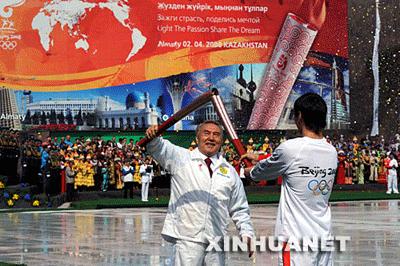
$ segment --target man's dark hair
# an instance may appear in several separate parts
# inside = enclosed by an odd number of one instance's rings
[[[295,101],[294,106],[295,118],[298,118],[300,114],[305,124],[306,128],[314,132],[319,133],[326,127],[326,123],[327,107],[325,102],[322,97],[317,94],[313,93],[306,93],[300,97]]]

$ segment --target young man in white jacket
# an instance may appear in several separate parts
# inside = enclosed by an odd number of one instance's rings
[[[268,180],[275,179],[279,176],[283,177],[280,199],[276,221],[275,235],[285,248],[289,238],[300,242],[304,236],[309,239],[318,238],[327,238],[331,236],[331,214],[329,204],[329,199],[333,185],[338,162],[336,149],[323,138],[322,130],[326,127],[326,118],[327,108],[323,99],[318,94],[308,93],[297,99],[294,104],[295,120],[297,126],[303,137],[293,139],[283,142],[273,153],[271,157],[260,161],[253,167],[246,168],[245,174],[255,180],[264,179]],[[333,265],[332,252],[293,252],[289,244],[288,249],[279,253],[279,265],[302,266],[327,266]],[[255,160],[259,157],[254,154],[248,154],[241,157]]]
[[[173,265],[225,265],[225,259],[224,252],[206,252],[207,246],[218,237],[225,237],[231,217],[243,240],[249,243],[254,234],[253,226],[250,219],[250,212],[245,192],[242,183],[235,169],[223,158],[219,152],[223,139],[223,132],[221,126],[216,121],[206,121],[199,125],[196,131],[197,148],[192,151],[175,145],[159,137],[151,141],[147,146],[147,150],[160,165],[171,173],[171,192],[169,206],[162,233],[164,239],[173,243],[174,247]],[[152,126],[145,132],[148,138],[153,139],[156,135],[158,126]]]

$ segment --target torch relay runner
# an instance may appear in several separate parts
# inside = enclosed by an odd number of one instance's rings
[[[211,241],[217,237],[222,239],[226,236],[229,223],[231,218],[243,240],[248,243],[250,257],[255,253],[250,250],[251,240],[254,236],[254,231],[250,216],[250,211],[242,182],[234,168],[221,155],[220,150],[223,140],[223,131],[221,125],[214,121],[205,121],[196,128],[196,140],[199,146],[192,151],[175,145],[161,137],[157,137],[159,126],[150,126],[146,132],[146,137],[151,140],[146,147],[148,152],[160,165],[171,173],[171,191],[167,214],[162,232],[162,237],[173,244],[173,265],[225,265],[225,253],[206,250]],[[218,243],[222,248],[224,243]]]
[[[275,229],[275,235],[284,248],[279,254],[279,265],[320,266],[333,265],[332,251],[325,251],[293,252],[289,247],[288,239],[293,238],[300,240],[305,237],[327,238],[332,236],[331,215],[329,200],[333,185],[338,163],[336,149],[324,139],[322,131],[326,125],[327,106],[323,99],[317,94],[307,93],[296,100],[294,104],[295,120],[298,129],[303,136],[283,142],[273,153],[272,156],[258,162],[257,154],[244,154],[241,159],[246,158],[258,163],[256,165],[245,169],[245,174],[255,180],[270,180],[282,175],[283,179]]]

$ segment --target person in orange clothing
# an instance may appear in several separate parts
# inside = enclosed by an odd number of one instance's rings
[[[387,153],[383,152],[381,154],[379,172],[378,179],[378,183],[383,184],[387,184],[388,172],[389,165],[390,161],[390,158],[385,154]]]
[[[359,150],[359,146],[360,146],[358,142],[358,139],[355,135],[353,138],[353,152],[355,153]]]
[[[348,152],[348,154],[345,160],[345,184],[352,184],[353,182],[353,175],[354,169],[353,154],[350,152]]]

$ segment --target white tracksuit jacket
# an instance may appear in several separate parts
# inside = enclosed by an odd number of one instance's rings
[[[286,239],[292,236],[299,238],[303,236],[327,236],[331,234],[331,214],[328,201],[332,190],[337,167],[337,153],[334,147],[323,139],[313,139],[306,137],[302,137],[289,140],[281,144],[268,159],[260,161],[251,171],[251,176],[254,180],[269,179],[273,179],[283,175],[283,180],[275,230],[275,234],[282,239]]]
[[[275,235],[282,241],[288,241],[292,236],[299,240],[305,236],[310,237],[314,236],[323,237],[331,236],[332,232],[331,223],[331,214],[329,204],[329,199],[332,189],[337,168],[337,153],[334,147],[324,139],[314,139],[306,137],[302,137],[286,141],[279,145],[279,146],[268,159],[262,160],[253,168],[250,174],[252,178],[256,180],[265,179],[274,179],[281,175],[283,179],[275,229]],[[332,254],[328,252],[322,254],[309,252],[295,253],[290,252],[290,264],[295,266],[324,265],[333,265]],[[279,265],[282,265],[283,261],[280,252]]]
[[[159,137],[147,144],[147,151],[167,170],[171,173],[171,192],[168,210],[162,232],[162,236],[168,241],[176,239],[205,243],[217,236],[225,237],[231,217],[240,235],[254,237],[254,230],[250,219],[249,208],[245,192],[241,181],[234,168],[220,155],[215,158],[211,166],[213,174],[211,179],[207,166],[204,161],[206,157],[197,149],[191,151],[174,145],[168,141]]]
[[[392,191],[396,193],[398,192],[397,177],[397,171],[398,163],[396,159],[392,159],[389,163],[388,178],[387,186],[388,188],[388,192],[390,192]]]

